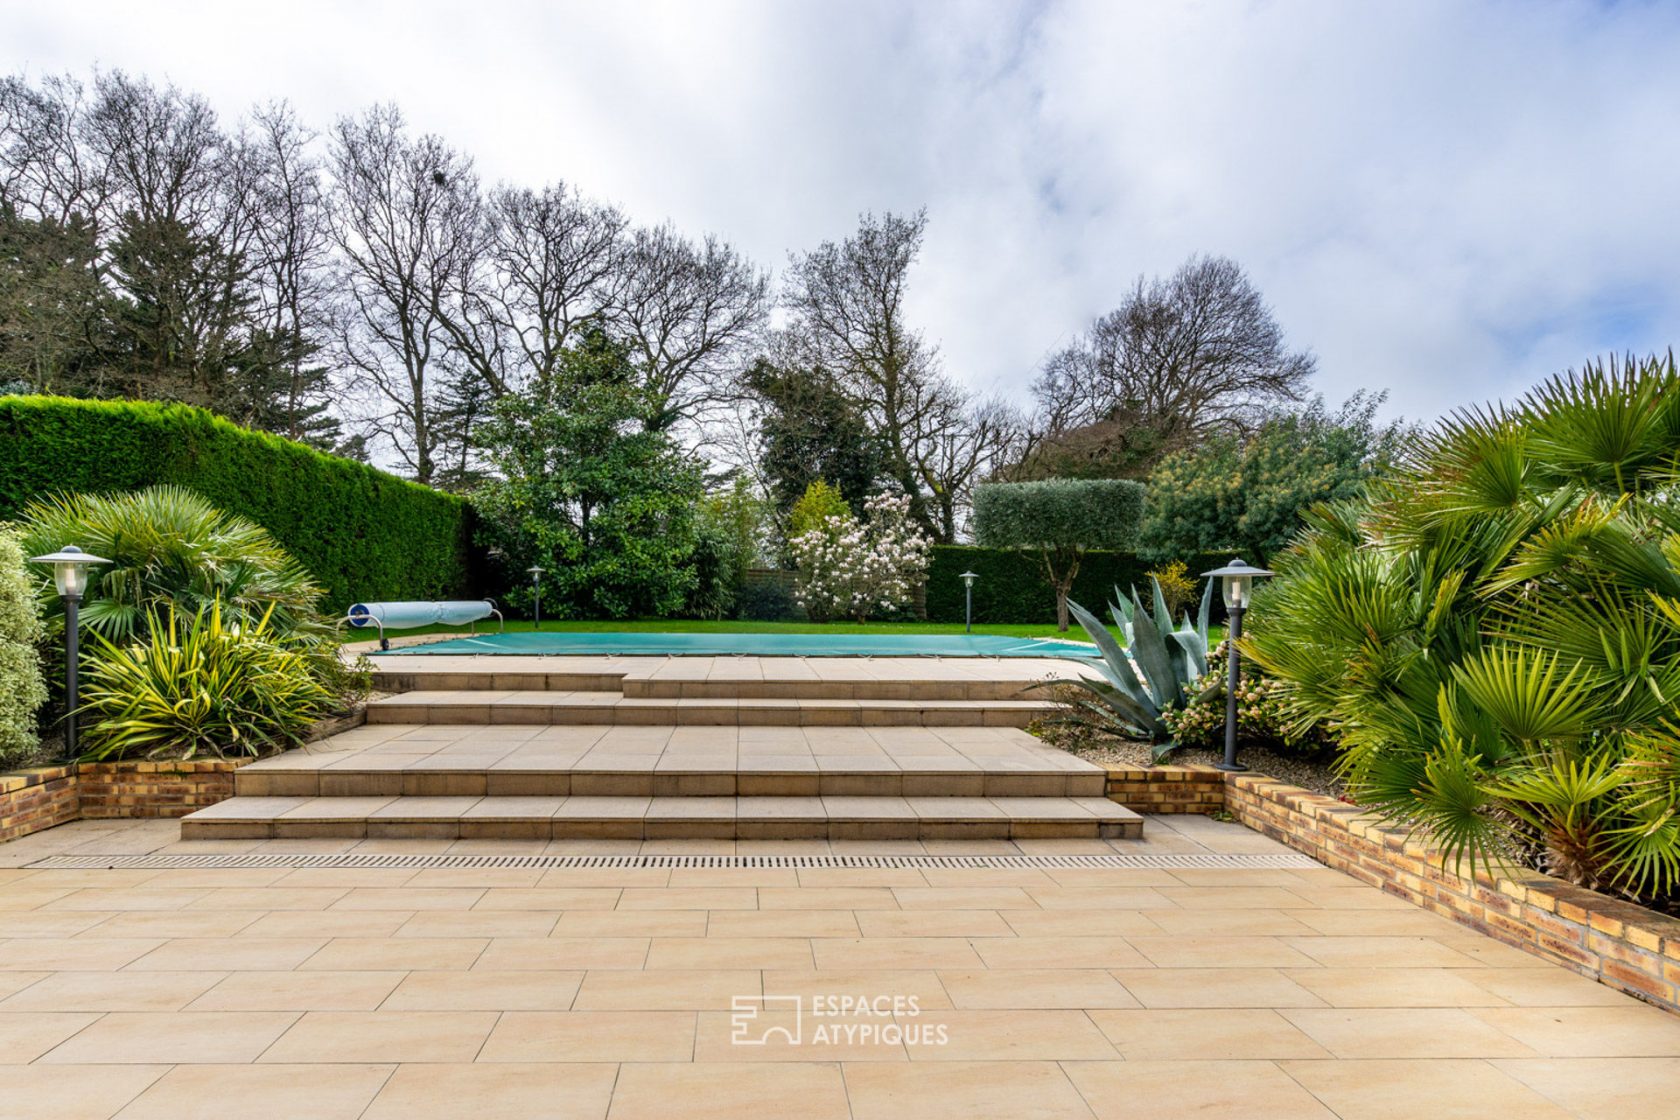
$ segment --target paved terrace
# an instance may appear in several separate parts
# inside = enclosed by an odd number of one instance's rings
[[[1198,818],[1154,817],[1144,840],[853,843],[303,840],[181,842],[176,822],[79,822],[0,846],[0,1007],[1,1114],[32,1118],[454,1118],[891,1117],[1361,1119],[1511,1116],[1531,1120],[1671,1115],[1680,1073],[1680,1021],[1300,859],[1239,826]],[[732,1044],[731,1005],[736,996],[802,996],[801,1043]],[[899,1000],[896,1016],[811,1017],[813,996]],[[149,854],[210,856],[249,867],[102,866]],[[794,1025],[784,1003],[761,1011],[744,1036]],[[494,856],[602,857],[527,867]],[[797,857],[780,866],[730,866],[767,855]],[[926,858],[989,853],[1027,858],[993,861]]]

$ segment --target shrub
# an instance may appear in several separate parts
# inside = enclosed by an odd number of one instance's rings
[[[332,695],[317,678],[306,656],[276,640],[268,614],[251,623],[240,624],[224,619],[220,604],[190,617],[172,610],[148,619],[147,639],[120,645],[95,636],[96,655],[89,664],[84,697],[86,760],[94,761],[134,757],[191,759],[201,754],[254,756],[300,743],[308,726],[331,705]]]
[[[1133,542],[1143,506],[1143,487],[1134,481],[1058,479],[1032,482],[987,484],[975,488],[975,539],[983,546],[1019,549],[1036,552],[1055,595],[1058,629],[1068,630],[1068,595],[1087,549],[1129,547]]]
[[[1242,742],[1266,747],[1276,752],[1293,752],[1311,756],[1330,749],[1332,742],[1325,730],[1317,727],[1300,728],[1293,724],[1284,694],[1285,685],[1246,660],[1240,665],[1241,685],[1239,692],[1239,734]],[[1161,720],[1174,741],[1181,747],[1216,749],[1223,748],[1227,710],[1228,643],[1221,643],[1207,658],[1207,672],[1189,685],[1184,702],[1162,708]]]
[[[805,491],[793,504],[788,514],[787,535],[789,540],[813,531],[823,530],[830,517],[849,517],[853,515],[852,509],[839,490],[824,480],[818,479],[809,483]]]
[[[0,531],[0,769],[12,769],[33,761],[38,749],[35,714],[48,698],[35,645],[43,635],[40,612],[34,589],[34,580],[25,565],[26,554],[13,533]]]
[[[796,597],[814,621],[824,622],[843,615],[862,623],[875,614],[897,610],[909,603],[926,567],[929,541],[909,524],[909,498],[879,494],[867,500],[863,523],[848,515],[828,517],[823,525],[789,541],[798,570]]]
[[[1182,560],[1174,560],[1149,571],[1148,576],[1160,590],[1170,615],[1176,618],[1193,600],[1196,593],[1196,582],[1189,576],[1186,563]]]
[[[200,408],[153,402],[92,401],[20,396],[0,398],[0,520],[15,518],[29,503],[54,493],[113,493],[163,484],[181,485],[199,493],[216,507],[258,523],[311,574],[333,614],[359,599],[426,599],[463,596],[473,588],[469,512],[463,500],[272,435],[245,430]]]
[[[271,615],[274,632],[285,637],[324,642],[332,632],[316,611],[321,592],[308,575],[256,522],[220,511],[198,494],[177,486],[158,486],[135,492],[109,495],[66,495],[35,502],[25,509],[21,544],[34,553],[50,552],[71,541],[112,563],[92,568],[79,620],[89,630],[117,642],[144,635],[147,621],[172,608],[193,616],[214,603],[236,624]],[[49,609],[56,614],[63,610],[54,596]]]
[[[1680,729],[1674,720],[1680,670],[1680,487],[1673,467],[1680,442],[1680,378],[1671,359],[1593,367],[1549,380],[1513,407],[1460,413],[1418,444],[1395,477],[1373,486],[1369,499],[1316,512],[1309,533],[1277,559],[1278,578],[1258,596],[1243,648],[1282,683],[1293,722],[1334,726],[1343,741],[1342,767],[1354,796],[1473,865],[1537,850],[1544,868],[1577,884],[1649,898],[1673,897],[1680,878]]]
[[[979,575],[972,590],[975,623],[1055,623],[1056,615],[1055,593],[1037,557],[1028,552],[961,545],[936,545],[931,549],[926,588],[926,608],[929,621],[963,622],[965,602],[961,572],[972,571]],[[1134,589],[1148,591],[1150,565],[1127,551],[1091,550],[1085,554],[1070,590],[1070,598],[1083,603],[1103,602]],[[1228,563],[1230,553],[1186,555],[1188,573],[1193,575]],[[1216,595],[1209,616],[1214,623],[1224,619],[1222,604]]]
[[[779,621],[792,619],[800,617],[800,608],[791,592],[777,579],[749,579],[742,586],[739,597],[739,616],[743,619],[757,621]]]

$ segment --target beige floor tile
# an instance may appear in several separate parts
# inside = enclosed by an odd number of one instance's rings
[[[189,1009],[199,1011],[373,1011],[391,993],[403,976],[399,971],[346,972],[322,972],[292,971],[243,971],[230,974],[192,1002]]]
[[[641,970],[647,958],[649,938],[579,938],[555,936],[544,939],[501,938],[491,941],[474,967],[495,970],[559,970],[564,971],[610,969]]]
[[[403,888],[353,888],[331,905],[334,910],[465,910],[473,907],[488,892],[474,888]]]
[[[950,1008],[952,1004],[937,972],[929,970],[862,969],[858,970],[824,970],[764,971],[763,976],[763,991],[766,996],[800,997],[808,1007],[815,998],[830,1001],[850,995],[874,1000],[880,997],[914,999],[921,1009]]]
[[[1338,1058],[1483,1058],[1536,1056],[1536,1051],[1476,1016],[1480,1013],[1457,1009],[1423,1008],[1401,1009],[1369,1008],[1302,1008],[1278,1012]]]
[[[1330,1057],[1325,1049],[1271,1009],[1218,1009],[1092,1010],[1089,1016],[1126,1060],[1178,1060],[1192,1055],[1199,1059],[1233,1060]]]
[[[559,938],[581,938],[594,937],[615,938],[704,937],[709,929],[707,911],[658,911],[583,910],[562,912],[550,934]],[[719,911],[712,914],[713,921],[724,915],[737,916],[748,919],[758,916],[758,911]]]
[[[1364,968],[1423,967],[1448,968],[1476,967],[1477,962],[1436,938],[1425,937],[1347,936],[1320,936],[1316,937],[1290,937],[1282,939],[1285,944],[1327,967]]]
[[[243,1012],[126,1013],[107,1014],[43,1056],[42,1061],[52,1063],[247,1063],[255,1060],[299,1018],[294,1013]]]
[[[1159,1008],[1319,1007],[1325,1002],[1277,969],[1237,969],[1143,968],[1114,970],[1113,976],[1146,1007]]]
[[[33,971],[114,971],[144,957],[166,943],[157,939],[75,939],[71,940],[34,938],[0,942],[0,970]]]
[[[965,1009],[1049,1009],[1138,1008],[1140,1003],[1110,974],[1102,969],[1006,969],[939,972],[939,978],[954,1006]]]
[[[32,1066],[13,1066],[5,1070],[4,1104],[7,1110],[21,1120],[107,1120],[169,1070],[168,1065],[137,1065],[68,1066],[40,1064]]]
[[[1583,1120],[1628,1120],[1633,1117],[1659,1117],[1673,1112],[1676,1106],[1676,1086],[1680,1086],[1680,1058],[1635,1058],[1501,1059],[1489,1064],[1579,1116]]]
[[[470,1062],[475,1058],[498,1018],[494,1012],[401,1011],[349,1012],[322,1011],[306,1013],[260,1057],[263,1063]]]
[[[761,973],[754,968],[725,969],[706,968],[693,970],[658,970],[654,971],[600,970],[586,973],[572,1005],[575,1010],[676,1011],[729,1009],[736,996],[755,996],[761,991]]]
[[[279,912],[262,915],[239,933],[243,937],[294,938],[337,938],[390,937],[414,915],[412,911],[321,911],[317,912]]]
[[[1160,968],[1200,967],[1205,968],[1253,968],[1310,966],[1320,962],[1293,947],[1288,939],[1259,936],[1156,937],[1140,936],[1129,939],[1132,946],[1145,958]]]
[[[622,1067],[614,1093],[611,1120],[669,1120],[675,1114],[687,1120],[736,1120],[744,1116],[797,1116],[804,1120],[847,1120],[850,1114],[839,1065],[814,1063],[759,1066],[732,1064],[646,1064],[637,1062]]]
[[[911,1116],[927,1120],[1089,1120],[1090,1110],[1061,1068],[1052,1061],[918,1063],[912,1066],[845,1064],[846,1087],[854,1120],[896,1120]]]
[[[750,887],[678,888],[655,888],[627,887],[618,902],[618,908],[624,910],[753,910],[759,907],[758,890]]]
[[[1288,978],[1317,995],[1332,1007],[1439,1008],[1505,1006],[1507,1002],[1487,987],[1471,981],[1482,970],[1470,969],[1388,968],[1380,969],[1347,968],[1285,969]]]
[[[760,910],[756,911],[710,911],[700,933],[705,936],[742,938],[815,937],[856,937],[860,934],[858,917],[850,910]]]
[[[473,966],[494,942],[483,938],[335,938],[297,966],[305,970],[356,971],[446,969],[465,969]]]
[[[537,910],[500,910],[475,909],[419,911],[396,931],[395,937],[448,937],[461,938],[522,937],[546,937],[555,925],[558,915],[552,912]]]
[[[960,938],[907,937],[903,938],[860,938],[854,939],[824,938],[812,940],[815,968],[821,970],[896,969],[967,969],[987,967],[968,940]],[[1007,939],[984,939],[981,944],[989,945],[1003,943]]]
[[[759,891],[759,908],[765,910],[855,910],[898,909],[898,903],[891,889],[877,886],[836,886],[803,886],[796,888],[764,888]],[[802,872],[801,881],[807,878]]]
[[[1474,1010],[1471,1014],[1531,1048],[1537,1054],[1549,1057],[1680,1057],[1680,1015],[1636,1003],[1629,997],[1621,1007],[1491,1008]]]
[[[1146,967],[1151,963],[1124,937],[1088,936],[1084,937],[1031,937],[974,939],[973,948],[988,968],[1045,968],[1052,967],[1108,969]]]
[[[622,892],[618,887],[532,887],[506,888],[496,887],[485,891],[476,905],[478,909],[491,910],[575,911],[586,910],[610,911],[616,907]]]
[[[1052,885],[1028,887],[1025,892],[1034,907],[1051,910],[1143,910],[1176,909],[1158,890],[1139,887],[1072,887]]]
[[[1097,909],[1083,910],[1066,909],[1062,910],[1005,910],[996,912],[1019,937],[1132,936],[1160,936],[1164,930],[1149,915],[1138,911]]]
[[[1510,1117],[1522,1120],[1566,1120],[1573,1115],[1487,1062],[1461,1058],[1424,1060],[1290,1061],[1279,1063],[1282,1070],[1345,1120],[1483,1120],[1493,1117]]]
[[[392,1072],[390,1065],[306,1065],[262,1066],[177,1065],[119,1113],[116,1120],[223,1120],[233,1114],[244,1120],[290,1120],[306,1116],[314,1120],[357,1120]]]
[[[979,886],[967,887],[930,886],[926,887],[896,887],[891,890],[899,908],[907,910],[966,910],[1003,909],[1022,910],[1038,908],[1033,898],[1024,888],[1012,886]]]
[[[0,1003],[0,1012],[26,1011],[99,1012],[122,1011],[169,1011],[181,1009],[224,977],[226,973],[205,971],[201,972],[62,972],[49,975],[35,984]]]
[[[491,1011],[526,1010],[566,1010],[571,1008],[584,974],[580,972],[539,971],[495,971],[484,968],[464,971],[416,971],[404,976],[378,1007],[383,1011],[432,1010],[468,1010]]]
[[[456,1120],[463,1115],[463,1102],[471,1102],[470,1113],[474,1120],[601,1120],[606,1117],[617,1072],[617,1066],[545,1062],[522,1065],[509,1063],[459,1064],[411,1064],[398,1067],[359,1120]]]
[[[689,1062],[693,1052],[696,1017],[692,1011],[582,1011],[536,1012],[511,1011],[503,1014],[476,1059],[483,1063],[516,1062]],[[680,1102],[669,1105],[667,1115],[680,1114]]]
[[[100,1017],[93,1013],[0,1011],[0,1053],[8,1063],[27,1063],[35,1060],[95,1022]]]
[[[84,936],[94,938],[114,937],[126,938],[229,937],[246,930],[261,917],[261,913],[247,910],[217,911],[182,910],[116,913],[86,932]]]
[[[856,912],[855,917],[862,935],[867,938],[886,937],[1014,937],[1017,932],[994,910],[884,910]]]
[[[1549,964],[1537,962],[1530,968],[1491,968],[1455,970],[1454,974],[1513,1005],[1551,1007],[1574,1006],[1626,1006],[1627,995],[1596,981]]]
[[[1238,1061],[1173,1060],[1169,1061],[1067,1062],[1062,1067],[1099,1120],[1178,1120],[1193,1116],[1239,1120],[1338,1120],[1333,1113],[1270,1061]],[[1420,1112],[1413,1120],[1430,1115]],[[1340,1120],[1353,1120],[1343,1113]]]
[[[652,940],[644,967],[649,970],[672,969],[767,969],[797,969],[813,965],[810,940],[798,938],[738,938],[708,936],[703,938],[656,938]]]
[[[137,971],[186,971],[204,969],[221,971],[242,970],[283,970],[297,967],[320,951],[329,942],[320,938],[266,938],[241,935],[231,938],[192,938],[171,940],[133,962],[128,968]]]
[[[1285,911],[1260,908],[1229,910],[1207,909],[1150,909],[1141,913],[1163,933],[1176,936],[1309,936],[1321,932],[1297,918],[1298,911]]]
[[[1119,1057],[1118,1052],[1085,1012],[1068,1010],[954,1010],[929,1010],[916,1017],[899,1017],[902,1024],[920,1023],[945,1027],[945,1044],[909,1048],[911,1061],[1062,1061],[1105,1060]]]

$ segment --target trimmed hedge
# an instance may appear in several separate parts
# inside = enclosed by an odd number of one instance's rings
[[[469,507],[464,500],[397,477],[358,462],[328,455],[270,434],[250,431],[202,409],[171,403],[84,400],[34,396],[0,396],[0,520],[15,519],[32,499],[56,492],[120,492],[170,482],[195,490],[226,511],[247,516],[267,529],[324,587],[326,608],[339,613],[358,599],[433,599],[467,595],[475,584]]]
[[[935,622],[964,622],[964,586],[959,574],[970,569],[978,575],[974,587],[974,622],[979,623],[1056,623],[1056,597],[1036,553],[966,546],[934,546],[927,575],[927,618]],[[1149,570],[1157,566],[1126,552],[1092,550],[1085,554],[1069,598],[1094,611],[1111,602],[1116,586],[1124,593],[1134,585],[1146,594]],[[1200,589],[1199,573],[1219,567],[1231,559],[1228,553],[1209,553],[1184,558]],[[1214,594],[1213,615],[1223,615],[1218,594]]]

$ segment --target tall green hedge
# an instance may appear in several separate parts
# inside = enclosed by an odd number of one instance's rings
[[[358,462],[331,456],[273,435],[246,430],[204,410],[178,404],[81,400],[34,396],[0,396],[0,520],[14,519],[33,498],[59,491],[114,492],[171,482],[197,491],[223,509],[249,517],[265,527],[325,587],[327,608],[339,612],[358,599],[427,599],[465,595],[473,590],[470,509],[462,499],[401,479]]]
[[[1056,598],[1036,553],[966,546],[935,546],[932,551],[927,580],[927,610],[929,621],[960,622],[964,620],[964,586],[959,574],[969,569],[978,574],[974,587],[974,620],[978,623],[1056,623]],[[1134,585],[1143,593],[1148,587],[1148,571],[1155,566],[1128,552],[1092,550],[1086,553],[1069,598],[1095,611],[1112,599],[1116,585],[1124,592]],[[1198,573],[1220,567],[1231,558],[1225,553],[1184,556],[1189,572],[1201,583]],[[1219,596],[1214,596],[1214,613],[1219,614]]]

